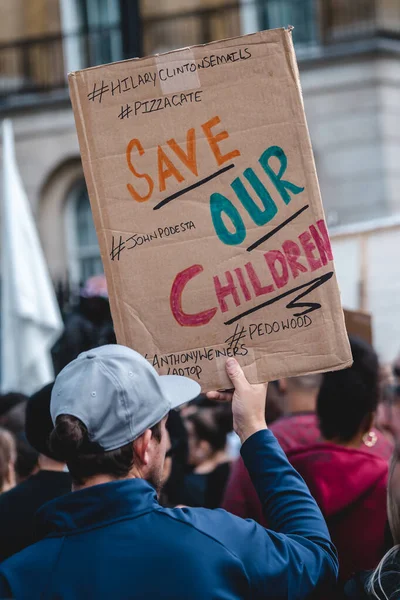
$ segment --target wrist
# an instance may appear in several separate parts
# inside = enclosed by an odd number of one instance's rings
[[[255,423],[244,426],[246,427],[236,428],[235,430],[240,439],[242,446],[246,440],[254,434],[261,430],[265,430],[268,429],[267,425],[265,420],[263,421],[255,422]]]

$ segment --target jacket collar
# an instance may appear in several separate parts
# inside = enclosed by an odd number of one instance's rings
[[[61,535],[84,529],[107,524],[116,521],[135,517],[158,508],[159,506],[155,490],[149,483],[141,479],[127,479],[94,486],[76,492],[72,492],[45,504],[36,514],[36,528],[40,537],[48,535]]]

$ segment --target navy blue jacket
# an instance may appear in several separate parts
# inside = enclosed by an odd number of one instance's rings
[[[263,505],[266,518],[272,529],[268,531],[253,521],[240,519],[223,510],[189,509],[165,509],[159,505],[154,489],[146,481],[138,479],[123,480],[92,487],[65,495],[43,506],[38,513],[39,534],[45,538],[0,565],[0,598],[76,600],[85,599],[147,599],[167,598],[172,600],[241,599],[306,599],[313,590],[324,585],[333,585],[338,571],[336,554],[323,518],[302,479],[290,465],[271,431],[264,430],[256,433],[244,443],[241,452]]]

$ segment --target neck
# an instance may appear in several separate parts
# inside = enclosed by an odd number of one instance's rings
[[[98,485],[109,483],[117,480],[117,479],[104,475],[99,475],[90,478],[81,484],[73,483],[72,487],[72,491],[78,491],[92,487]]]
[[[135,467],[133,467],[130,473],[129,473],[124,477],[120,478],[116,477],[113,477],[109,475],[103,474],[96,475],[87,479],[84,483],[79,484],[75,483],[72,484],[72,491],[77,491],[81,490],[98,485],[109,483],[122,480],[133,479],[139,478],[140,479],[144,479],[140,471]]]
[[[206,474],[210,473],[215,470],[216,467],[223,463],[228,462],[230,459],[225,449],[224,449],[217,452],[207,459],[200,465],[194,469],[194,473],[199,474]]]
[[[0,493],[2,493],[6,492],[10,490],[14,487],[15,487],[16,483],[17,482],[6,481],[3,486],[1,490],[0,489]]]
[[[309,392],[305,393],[299,392],[293,392],[288,394],[285,400],[285,414],[294,414],[302,412],[315,412],[316,408],[317,392]]]
[[[39,457],[38,462],[39,470],[41,470],[63,472],[65,468],[65,464],[54,460],[46,456],[41,454]]]
[[[346,448],[358,449],[362,446],[363,442],[363,435],[365,434],[357,434],[354,438],[348,441],[344,441],[339,439],[340,438],[334,438],[330,440],[324,440],[326,441],[333,444]]]

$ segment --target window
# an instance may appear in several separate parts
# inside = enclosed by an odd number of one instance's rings
[[[316,0],[270,0],[264,3],[264,8],[263,15],[265,28],[285,27],[289,25],[294,25],[293,38],[296,45],[304,44],[308,44],[315,41],[316,37],[317,13]]]
[[[295,26],[293,34],[293,38],[296,45],[312,43],[316,41],[317,13],[317,0],[242,0],[242,25],[243,33],[250,33],[254,31],[284,27],[291,25]]]
[[[88,195],[84,180],[80,180],[72,189],[69,196],[67,208],[67,233],[69,242],[70,268],[71,278],[74,284],[83,284],[90,276],[103,273],[103,268]]]
[[[120,23],[119,0],[85,0],[80,2],[83,21],[88,32],[88,45],[90,66],[107,63],[122,59],[122,45]]]
[[[352,39],[357,35],[364,35],[373,32],[377,25],[377,9],[374,2],[370,0],[359,0],[351,2],[347,0],[331,0],[322,5],[321,10],[321,20],[324,39],[327,42],[331,42]],[[387,6],[396,4],[397,3],[388,1]],[[382,1],[382,10],[384,5]],[[383,9],[381,13],[383,17]]]
[[[67,70],[71,71],[119,60],[123,58],[120,9],[119,0],[61,0],[61,10],[62,24],[64,35],[64,52]]]

